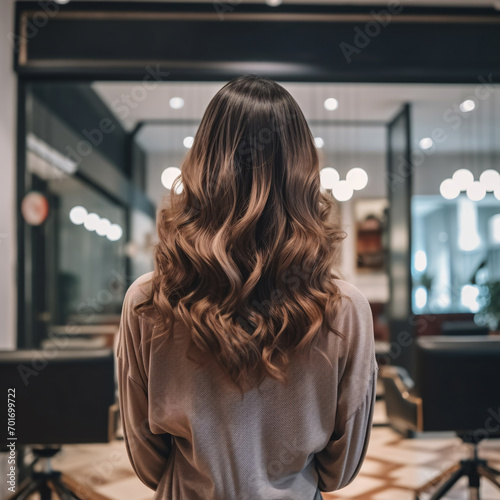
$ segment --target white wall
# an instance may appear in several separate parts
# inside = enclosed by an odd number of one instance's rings
[[[356,223],[354,215],[354,206],[357,199],[386,198],[388,194],[388,187],[386,175],[386,153],[365,153],[356,155],[356,165],[362,168],[367,172],[369,180],[365,189],[355,192],[352,198],[348,201],[340,203],[341,211],[342,228],[348,234],[343,243],[341,261],[338,269],[342,278],[354,284],[372,302],[387,302],[389,298],[389,287],[388,276],[384,271],[376,272],[358,272],[356,262],[357,254],[355,249],[356,241]],[[339,164],[349,165],[349,157],[340,156]],[[347,169],[339,173],[344,177]]]
[[[15,108],[16,99],[15,76],[12,67],[12,56],[13,50],[8,38],[13,26],[13,8],[14,2],[10,0],[2,0],[0,20],[0,94],[2,102],[2,110],[0,114],[0,169],[2,180],[0,184],[0,342],[0,348],[11,348],[15,346],[16,338],[15,330],[16,286],[15,264],[16,260],[15,187],[15,143],[16,131]]]

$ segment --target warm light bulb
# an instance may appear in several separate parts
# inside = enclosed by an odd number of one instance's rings
[[[334,168],[326,167],[320,170],[320,181],[322,186],[326,189],[333,189],[334,185],[339,181],[340,177],[338,172]]]
[[[426,252],[422,250],[418,250],[415,254],[414,259],[414,264],[416,271],[421,272],[425,271],[425,270],[427,266],[427,256]]]
[[[345,180],[339,180],[335,185],[333,190],[333,194],[335,198],[339,201],[348,201],[353,195],[353,190],[350,184]]]
[[[365,170],[361,168],[356,167],[348,171],[346,176],[346,180],[349,184],[354,190],[360,190],[365,188],[368,182],[368,176]]]
[[[500,173],[496,170],[492,169],[488,169],[483,171],[480,176],[479,181],[484,187],[487,192],[493,192],[496,188],[500,186]]]
[[[459,107],[462,112],[469,112],[475,109],[476,105],[476,103],[471,99],[467,99],[460,104]]]
[[[176,178],[180,176],[181,175],[181,171],[179,168],[175,167],[167,167],[163,172],[161,176],[161,181],[164,187],[168,189],[172,189],[172,186]]]
[[[482,184],[478,181],[474,181],[467,189],[467,195],[470,200],[475,201],[479,201],[483,199],[486,195],[486,190]]]
[[[433,140],[429,137],[424,137],[419,141],[419,145],[421,149],[425,150],[430,149],[433,145]]]
[[[174,109],[179,109],[183,107],[184,105],[184,99],[180,97],[174,97],[170,99],[169,103],[171,108]]]
[[[80,206],[75,206],[70,210],[69,217],[72,223],[76,225],[80,225],[84,223],[86,218],[88,214],[87,210],[84,207]]]
[[[106,236],[110,241],[117,241],[122,237],[123,231],[121,227],[117,224],[112,224],[109,228],[107,233]]]
[[[337,99],[333,98],[329,98],[324,101],[324,106],[326,110],[332,111],[337,109],[339,105],[339,103]]]
[[[440,193],[443,197],[443,198],[451,200],[459,196],[460,192],[460,189],[457,184],[453,179],[446,179],[441,182],[440,188]]]
[[[319,137],[314,138],[315,146],[319,149],[323,148],[324,146],[324,142],[323,138]]]
[[[474,177],[471,171],[467,169],[459,169],[453,174],[452,178],[458,187],[460,191],[465,191],[474,181]]]
[[[97,235],[102,236],[106,236],[111,226],[111,222],[107,219],[105,218],[101,218],[103,219],[100,219],[95,230]]]
[[[85,217],[84,226],[87,230],[91,231],[95,231],[99,223],[100,219],[100,217],[95,213],[90,213]]]

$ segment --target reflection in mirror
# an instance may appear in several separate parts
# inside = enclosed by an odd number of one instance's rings
[[[443,314],[466,313],[473,316],[477,325],[483,325],[494,331],[498,329],[498,320],[500,316],[500,177],[498,163],[500,141],[496,124],[500,115],[500,100],[497,95],[499,88],[490,86],[490,92],[478,94],[472,86],[458,86],[452,100],[446,99],[439,103],[415,103],[413,143],[419,144],[415,153],[414,194],[412,200],[412,266],[413,288],[412,300],[413,312],[417,314]]]

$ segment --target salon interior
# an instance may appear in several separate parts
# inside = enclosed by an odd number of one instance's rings
[[[107,500],[149,500],[154,495],[136,476],[127,457],[120,421],[113,356],[124,294],[131,282],[152,269],[156,213],[171,189],[209,101],[231,77],[252,73],[274,78],[294,96],[308,121],[319,154],[322,189],[333,199],[346,234],[336,272],[361,290],[371,304],[379,376],[374,420],[368,451],[356,481],[340,491],[322,494],[325,500],[500,499],[500,203],[500,7],[487,0],[405,0],[389,2],[320,0],[184,1],[3,1],[1,8],[0,87],[2,91],[0,216],[0,382],[3,400],[16,384],[16,484],[30,484],[50,466],[76,498]],[[14,498],[7,482],[12,455],[5,431],[0,449],[1,498]],[[21,498],[60,498],[48,488]],[[4,400],[2,417],[13,416]]]

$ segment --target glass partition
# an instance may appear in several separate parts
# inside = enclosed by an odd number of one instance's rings
[[[500,116],[500,100],[497,95],[500,89],[497,85],[484,88],[469,86],[456,86],[456,92],[447,100],[431,104],[419,102],[414,105],[413,124],[414,128],[413,141],[417,147],[414,159],[414,193],[412,199],[412,276],[413,282],[412,307],[415,314],[468,314],[479,325],[488,325],[493,331],[498,328],[499,305],[498,286],[500,282],[500,183],[499,162],[500,140],[496,124]]]
[[[499,254],[500,248],[500,202],[491,193],[479,201],[473,201],[463,194],[454,200],[447,200],[440,196],[414,196],[412,201],[413,221],[413,247],[412,270],[414,287],[413,300],[413,310],[417,313],[478,313],[481,309],[482,285],[491,280],[500,280]]]
[[[53,252],[49,252],[47,258],[53,262],[49,267],[52,271],[48,278],[54,285],[55,299],[52,305],[51,321],[54,325],[77,324],[101,324],[117,322],[126,285],[125,276],[124,229],[126,225],[124,208],[114,203],[97,191],[93,190],[77,179],[69,177],[63,180],[54,180],[49,182],[48,189],[56,206],[54,225]]]

